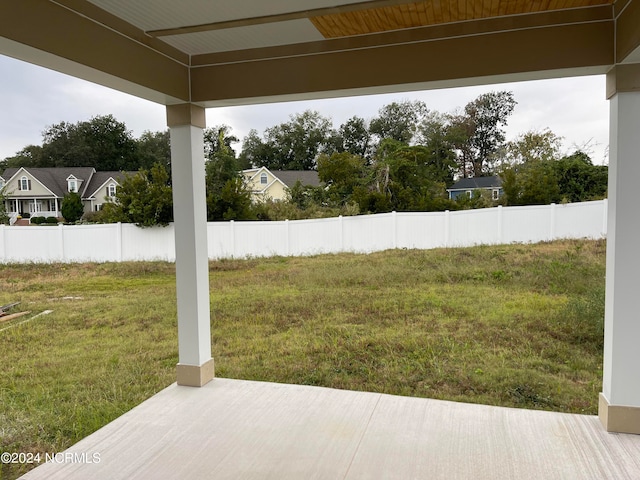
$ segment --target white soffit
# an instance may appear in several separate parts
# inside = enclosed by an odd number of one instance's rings
[[[632,63],[640,63],[640,46],[639,46],[625,58],[622,62],[623,63],[627,64],[627,63],[631,64]]]
[[[304,11],[341,5],[362,3],[364,0],[134,0],[87,0],[100,8],[128,22],[145,31],[174,28],[241,19]]]
[[[285,45],[323,40],[324,38],[308,19],[289,21],[203,32],[169,36],[161,38],[164,42],[190,55],[194,55],[255,48]]]

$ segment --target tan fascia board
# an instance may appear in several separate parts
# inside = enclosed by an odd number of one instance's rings
[[[575,9],[552,11],[452,23],[365,35],[318,41],[292,45],[251,49],[196,55],[192,56],[191,65],[195,67],[264,60],[296,56],[303,56],[395,45],[497,33],[546,27],[607,21],[613,21],[613,13],[611,5]]]
[[[640,47],[640,0],[630,0],[620,12],[616,15],[616,59],[617,63],[623,62],[627,56]]]
[[[34,63],[139,96],[164,103],[189,102],[189,68],[187,64],[148,42],[139,41],[131,32],[121,32],[55,2],[32,0],[21,0],[17,2],[0,2],[0,53]],[[69,2],[81,4],[85,2]]]
[[[593,73],[605,73],[614,62],[614,24],[612,20],[571,25],[553,26],[392,45],[303,56],[195,67],[191,71],[193,101],[202,102],[207,106],[221,105],[230,102],[240,103],[245,99],[270,99],[303,95],[307,98],[323,98],[325,92],[346,92],[384,88],[391,92],[393,85],[424,85],[432,83],[450,84],[470,78],[492,78],[512,75],[539,76],[539,72],[573,69],[589,69]]]

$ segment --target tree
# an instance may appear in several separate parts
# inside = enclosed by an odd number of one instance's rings
[[[48,167],[91,166],[99,170],[111,171],[126,170],[137,170],[139,163],[136,155],[136,145],[131,134],[123,123],[119,122],[111,115],[93,117],[90,121],[80,122],[73,124],[63,122],[49,127],[43,134],[42,158],[39,166]]]
[[[464,177],[486,175],[492,173],[497,154],[505,141],[505,133],[502,127],[506,126],[508,117],[512,114],[517,103],[514,98],[512,92],[500,91],[481,95],[466,105],[463,113],[459,113],[451,117],[452,131],[455,145],[459,152],[459,174]]]
[[[566,156],[554,162],[553,166],[557,179],[561,197],[565,200],[572,202],[584,201],[603,198],[606,196],[608,185],[608,167],[604,166],[595,166],[588,155],[581,151],[576,151],[572,155]]]
[[[318,175],[321,182],[325,183],[329,197],[337,204],[344,204],[350,201],[351,196],[357,187],[365,185],[367,177],[367,170],[366,163],[363,157],[345,151],[340,153],[335,153],[330,156],[326,154],[322,154],[318,159]]]
[[[172,189],[169,183],[168,173],[162,164],[157,163],[150,170],[142,169],[136,174],[131,176],[127,175],[116,192],[116,200],[112,206],[108,204],[103,208],[107,208],[106,221],[134,223],[138,226],[145,227],[160,225],[164,226],[169,224],[173,219]]]
[[[79,193],[71,192],[65,195],[61,203],[61,212],[66,222],[70,223],[74,223],[78,221],[82,216],[84,212],[84,207]]]
[[[136,155],[138,160],[138,167],[133,170],[142,169],[150,170],[156,164],[161,164],[166,168],[170,178],[171,166],[170,135],[168,130],[161,132],[155,132],[145,131],[136,142]]]
[[[367,187],[354,187],[353,199],[359,204],[360,210],[375,213],[385,212],[393,210],[400,211],[418,211],[439,210],[445,204],[441,203],[445,198],[445,182],[440,181],[442,174],[431,161],[430,153],[427,148],[421,145],[410,146],[392,139],[385,139],[378,147],[374,163],[370,169]]]
[[[339,137],[341,141],[341,148],[338,152],[345,152],[365,158],[369,158],[371,146],[371,136],[366,121],[361,117],[353,116],[339,127]]]
[[[516,139],[508,143],[506,147],[506,160],[510,165],[523,164],[535,160],[544,161],[557,160],[560,154],[560,149],[562,142],[562,138],[556,135],[548,129],[541,131],[529,131],[519,135]]]
[[[208,148],[207,153],[208,159],[206,164],[207,216],[208,221],[231,220],[246,220],[255,218],[251,203],[251,194],[239,173],[236,159],[227,139],[228,130],[224,128],[217,128],[209,132]],[[211,139],[214,133],[218,135],[217,140]]]
[[[232,144],[239,142],[239,139],[235,136],[231,134],[231,127],[223,124],[224,125],[218,125],[204,130],[205,159],[212,159],[217,154],[223,151],[226,154],[231,154],[235,157],[235,153],[232,148]]]
[[[7,158],[0,163],[0,172],[6,168],[35,167],[42,167],[42,146],[30,145],[17,152],[15,156]]]
[[[6,196],[4,193],[4,188],[0,188],[0,225],[9,223],[9,217],[6,210],[6,203],[5,205]]]
[[[424,102],[416,100],[412,101],[406,100],[401,102],[393,102],[381,108],[378,116],[371,120],[369,130],[370,133],[377,136],[379,143],[385,139],[391,139],[408,144],[411,142],[418,129],[418,126],[428,110]]]
[[[315,111],[308,110],[300,114],[292,115],[290,121],[267,129],[262,140],[253,129],[243,142],[243,150],[240,157],[242,162],[256,167],[265,166],[270,169],[283,170],[313,170],[316,166],[316,158],[329,143],[332,130],[331,121]]]

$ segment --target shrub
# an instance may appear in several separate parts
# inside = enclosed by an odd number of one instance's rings
[[[55,217],[47,217],[44,223],[50,224],[54,224],[57,225],[58,223],[58,219]]]
[[[46,218],[42,216],[37,216],[39,217],[33,217],[30,219],[30,223],[32,224],[39,225],[46,222]]]

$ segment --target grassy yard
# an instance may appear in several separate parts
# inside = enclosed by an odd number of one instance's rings
[[[210,263],[213,350],[217,376],[314,385],[528,408],[595,414],[601,382],[605,241],[566,241],[552,243],[422,251],[400,250],[364,255],[343,254],[303,258],[281,258],[219,261]],[[58,452],[86,436],[174,381],[177,350],[174,265],[165,263],[126,263],[120,264],[40,265],[0,265],[0,305],[21,301],[16,310],[31,310],[29,315],[0,324],[0,452]],[[27,470],[0,464],[0,479],[10,479]],[[29,320],[46,309],[53,312]]]

